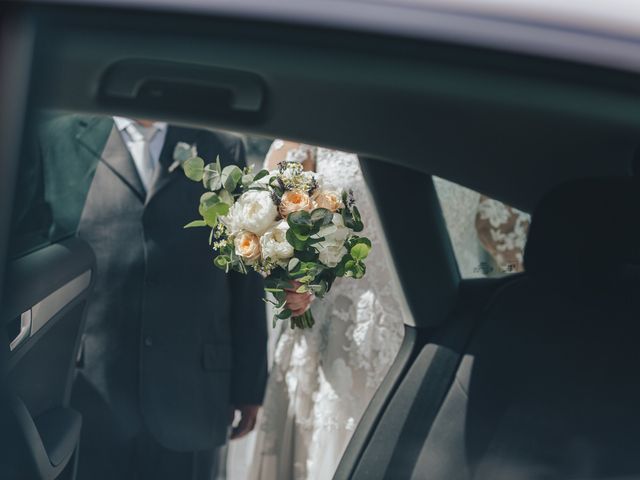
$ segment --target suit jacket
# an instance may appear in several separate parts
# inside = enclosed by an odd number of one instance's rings
[[[207,449],[226,442],[229,404],[261,404],[266,378],[266,326],[262,284],[258,275],[227,275],[213,265],[207,229],[182,229],[185,224],[198,217],[198,203],[203,187],[187,179],[180,168],[170,173],[174,149],[178,141],[197,145],[198,155],[212,162],[219,154],[223,164],[244,165],[244,150],[238,138],[226,134],[169,126],[153,184],[146,195],[130,155],[111,118],[70,115],[47,121],[41,133],[41,151],[45,174],[45,190],[53,217],[54,229],[72,230],[80,217],[76,232],[92,246],[97,256],[97,277],[95,293],[89,305],[83,344],[83,375],[99,391],[122,426],[133,435],[144,427],[165,447],[182,451]]]

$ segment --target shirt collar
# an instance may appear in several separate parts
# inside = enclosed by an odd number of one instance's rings
[[[132,125],[136,125],[136,122],[132,119],[127,118],[123,117],[114,116],[113,118],[117,129],[120,131],[125,131],[128,126]],[[158,131],[163,132],[167,130],[168,124],[165,122],[154,122],[153,125]]]

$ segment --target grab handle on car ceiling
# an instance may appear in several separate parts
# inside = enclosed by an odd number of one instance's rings
[[[125,60],[114,64],[108,69],[101,80],[100,99],[105,103],[128,107],[143,107],[160,113],[165,112],[172,114],[200,114],[226,116],[236,120],[249,119],[262,112],[264,104],[264,86],[260,77],[252,73],[217,67],[151,60]]]

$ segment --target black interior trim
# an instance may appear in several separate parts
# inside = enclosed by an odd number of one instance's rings
[[[29,10],[40,29],[36,78],[46,79],[33,94],[42,107],[101,113],[143,116],[161,111],[153,104],[118,106],[101,104],[98,81],[113,64],[128,58],[184,62],[189,65],[234,69],[257,75],[265,84],[265,105],[263,118],[240,119],[233,114],[207,113],[197,101],[164,118],[169,121],[286,138],[349,151],[441,176],[529,212],[546,191],[562,181],[584,175],[628,175],[630,163],[639,143],[640,105],[638,74],[630,71],[489,48],[337,28],[215,16],[109,8],[33,8]]]
[[[0,324],[4,325],[18,316],[61,287],[88,270],[93,270],[95,263],[95,255],[89,246],[83,240],[73,237],[58,243],[54,244],[12,261],[8,266],[6,275],[7,283],[4,300],[0,314]],[[47,275],[34,275],[34,272],[47,272]]]
[[[404,338],[400,349],[395,359],[383,381],[369,403],[350,441],[347,449],[343,455],[334,476],[335,479],[350,478],[358,464],[385,409],[401,381],[412,364],[416,355],[420,350],[430,332],[428,329],[419,329],[405,325]]]
[[[361,163],[364,174],[377,208],[401,283],[404,294],[413,318],[404,321],[417,326],[435,326],[444,321],[453,307],[460,280],[457,264],[433,182],[430,176],[369,158],[362,158]],[[402,188],[402,208],[415,209],[415,217],[410,211],[398,216],[398,203],[389,201],[389,188]],[[411,243],[412,239],[420,239],[421,245],[419,252],[407,248],[407,243]]]
[[[201,66],[185,63],[142,59],[129,59],[117,63],[109,67],[100,81],[100,103],[109,108],[144,108],[157,117],[169,115],[184,115],[190,112],[213,118],[231,119],[240,123],[256,124],[263,120],[265,108],[265,90],[262,80],[258,75],[238,70]]]
[[[384,406],[378,413],[377,423],[370,432],[365,446],[357,445],[360,455],[356,467],[350,470],[343,469],[334,478],[351,478],[364,480],[406,478],[410,477],[422,444],[448,389],[473,330],[481,321],[482,313],[500,291],[520,279],[522,275],[518,274],[500,278],[462,280],[456,303],[457,307],[442,325],[425,336],[422,344],[416,344],[410,367],[403,371],[403,376],[396,378],[396,389],[387,396]],[[351,444],[344,457],[350,462],[348,466],[353,467]]]
[[[3,471],[3,478],[36,478],[40,480],[52,480],[57,479],[73,457],[79,443],[81,426],[81,419],[80,414],[71,409],[65,408],[53,409],[34,420],[22,401],[18,397],[14,397],[11,403],[12,422],[6,424],[7,430],[2,432],[3,437],[12,440],[3,444],[0,450],[0,458]]]
[[[81,415],[76,411],[70,408],[54,408],[37,417],[34,422],[42,440],[42,442],[52,465],[57,467],[69,461],[79,443],[82,421]]]
[[[11,389],[9,404],[3,412],[0,446],[0,463],[10,479],[15,471],[15,478],[37,478],[41,480],[52,480],[58,477],[76,455],[80,437],[81,415],[68,407],[73,379],[73,370],[84,320],[86,303],[95,281],[95,256],[88,244],[79,238],[70,238],[60,243],[51,245],[12,261],[7,270],[7,286],[3,303],[0,309],[0,325],[6,325],[17,312],[29,309],[74,279],[91,274],[89,285],[65,299],[67,303],[61,306],[41,328],[10,354],[7,364],[8,370],[5,378]]]

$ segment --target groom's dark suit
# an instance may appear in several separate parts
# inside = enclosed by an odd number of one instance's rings
[[[266,376],[266,331],[261,281],[257,275],[228,276],[213,266],[206,229],[182,229],[183,225],[198,217],[197,206],[203,187],[185,178],[180,168],[170,173],[174,149],[178,141],[197,146],[198,155],[211,162],[219,155],[223,164],[244,165],[244,150],[239,139],[225,134],[169,126],[152,186],[146,194],[128,150],[111,118],[70,115],[47,121],[40,135],[47,196],[49,194],[55,226],[66,230],[80,217],[77,233],[91,245],[96,253],[98,274],[94,297],[89,305],[80,370],[73,400],[85,415],[81,464],[91,468],[90,478],[121,478],[125,470],[143,468],[137,479],[150,477],[149,468],[160,470],[152,476],[169,476],[161,451],[211,451],[226,441],[230,405],[261,404]],[[184,465],[198,463],[187,458]],[[179,478],[189,478],[186,471]],[[158,448],[148,446],[157,441]]]

